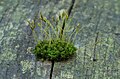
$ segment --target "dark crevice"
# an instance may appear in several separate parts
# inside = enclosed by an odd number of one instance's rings
[[[71,5],[68,10],[68,16],[70,16],[72,10],[75,3],[75,0],[72,0]]]
[[[52,63],[50,74],[50,79],[52,79],[52,75],[54,66],[54,61],[51,61]]]
[[[71,3],[71,4],[68,10],[68,18],[70,15],[72,10],[75,3],[75,0],[72,0]],[[62,38],[63,33],[65,26],[65,21],[66,23],[65,19],[64,19],[61,32],[60,33],[60,38]],[[54,67],[54,63],[56,62],[52,61],[51,60],[52,64],[50,74],[50,79],[52,79],[52,75]]]
[[[95,44],[93,52],[93,61],[97,61],[96,56],[96,51],[98,39],[99,32],[97,32],[96,35],[95,40]]]
[[[98,38],[99,33],[98,30],[98,26],[100,22],[101,16],[103,12],[103,10],[99,12],[98,16],[97,20],[98,19],[96,23],[95,32],[96,35],[95,40],[95,45],[93,51],[93,61],[97,61],[96,56],[96,51]],[[103,6],[100,8],[104,8],[104,4]]]
[[[71,4],[68,10],[68,18],[70,15],[72,10],[75,3],[75,0],[72,0],[71,3]],[[60,33],[60,38],[62,38],[63,33],[65,26],[65,21],[66,23],[65,19],[64,19],[61,32]]]

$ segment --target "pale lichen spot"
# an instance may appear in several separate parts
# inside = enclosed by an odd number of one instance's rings
[[[32,67],[32,62],[31,62],[27,60],[23,60],[25,61],[21,61],[22,68],[22,72],[25,73],[26,71],[31,69]]]
[[[17,59],[16,58],[16,54],[12,53],[10,50],[6,50],[5,52],[0,55],[0,60],[4,60],[5,61],[9,60],[9,61]]]

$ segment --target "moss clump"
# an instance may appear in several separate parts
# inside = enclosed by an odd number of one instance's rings
[[[34,52],[35,55],[37,60],[41,60],[39,59],[43,60],[54,61],[65,61],[71,57],[74,56],[76,50],[77,50],[74,46],[74,45],[68,42],[61,40],[42,40],[44,41],[39,41],[35,47]]]
[[[59,16],[55,18],[54,17],[50,20],[49,20],[40,13],[39,17],[34,19],[35,20],[29,21],[28,22],[32,31],[33,36],[37,44],[36,45],[34,49],[33,48],[33,52],[35,55],[37,60],[46,60],[54,62],[55,61],[65,61],[74,56],[76,52],[77,48],[75,48],[73,42],[74,44],[75,39],[71,39],[74,38],[76,38],[77,33],[78,35],[79,29],[79,25],[75,26],[77,27],[69,26],[68,24],[70,20],[68,20],[68,15],[66,11],[64,11],[57,15]],[[37,27],[40,29],[40,33],[35,30],[36,26]],[[49,40],[46,40],[47,39]]]

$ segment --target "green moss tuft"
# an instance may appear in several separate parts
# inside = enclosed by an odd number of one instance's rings
[[[37,60],[41,60],[44,61],[42,60],[55,61],[65,61],[69,59],[75,55],[77,48],[74,47],[74,43],[73,45],[75,39],[77,34],[78,34],[79,30],[79,25],[78,25],[75,27],[70,26],[66,23],[69,23],[70,20],[68,20],[68,15],[66,11],[64,11],[60,13],[60,16],[58,13],[58,17],[54,18],[54,21],[49,20],[40,13],[40,17],[36,18],[30,22],[29,20],[28,22],[32,31],[33,35],[34,38],[37,43],[37,44],[33,50],[33,52],[35,55]],[[36,27],[40,27],[39,28],[41,32],[39,35],[35,29]],[[74,29],[72,32],[71,29]],[[40,37],[41,39],[37,38]],[[75,38],[73,39],[71,39],[71,38]],[[70,33],[72,34],[69,34]],[[73,36],[74,34],[74,37]],[[46,40],[47,39],[49,40]]]
[[[56,61],[65,61],[69,59],[70,57],[74,56],[76,50],[77,50],[74,46],[74,45],[68,42],[60,40],[50,40],[52,41],[48,40],[42,40],[44,41],[39,41],[37,45],[35,46],[34,53],[37,59],[37,60],[41,60]]]

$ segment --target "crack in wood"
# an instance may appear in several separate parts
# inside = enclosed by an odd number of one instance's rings
[[[68,10],[68,19],[70,15],[72,10],[75,3],[75,0],[72,0],[71,3],[71,4]],[[64,19],[62,27],[62,29],[59,36],[60,36],[61,39],[64,31],[65,25],[66,20]]]

